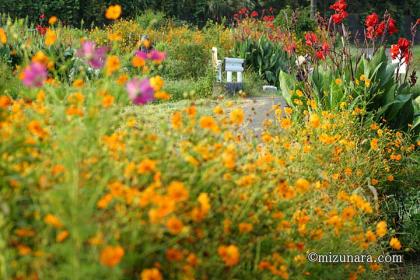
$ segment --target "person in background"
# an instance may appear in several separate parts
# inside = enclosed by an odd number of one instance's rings
[[[139,50],[145,52],[145,53],[149,53],[153,48],[153,46],[150,40],[148,35],[141,35],[140,41],[138,43]]]

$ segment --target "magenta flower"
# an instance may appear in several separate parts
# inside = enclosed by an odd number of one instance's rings
[[[144,60],[148,59],[148,53],[147,53],[143,51],[138,51],[135,53],[135,57],[136,56]]]
[[[30,87],[41,87],[48,76],[47,69],[43,64],[36,62],[35,62],[30,65],[26,67],[23,73],[23,76],[22,81],[25,86]]]
[[[157,63],[160,63],[165,60],[166,56],[167,55],[163,52],[157,51],[158,50],[154,50],[152,51],[151,51],[149,55],[150,55],[150,59]]]
[[[86,41],[87,42],[83,42],[81,48],[78,50],[77,55],[82,58],[86,59],[87,63],[93,68],[95,69],[99,69],[103,67],[104,66],[107,49],[106,47],[96,48],[96,44],[94,42]]]
[[[166,53],[155,50],[150,51],[152,52],[147,53],[143,51],[137,51],[134,55],[144,60],[151,60],[156,63],[160,63],[164,61],[166,58]]]
[[[147,79],[139,80],[138,78],[134,78],[128,82],[126,88],[130,99],[135,105],[145,104],[154,100],[154,90],[150,83],[150,80],[146,78]]]

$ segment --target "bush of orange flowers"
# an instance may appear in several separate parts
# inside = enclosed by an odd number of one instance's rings
[[[400,169],[416,148],[402,133],[393,131],[372,122],[360,123],[359,118],[369,116],[361,109],[338,109],[334,113],[320,110],[314,105],[296,110],[274,106],[269,113],[275,116],[266,121],[259,136],[247,128],[247,115],[235,101],[212,100],[204,107],[192,103],[181,107],[165,109],[158,104],[137,107],[157,99],[163,102],[171,97],[164,90],[164,81],[157,73],[167,54],[157,51],[120,55],[111,48],[99,46],[94,41],[82,40],[78,49],[70,58],[79,64],[74,80],[69,84],[58,79],[62,65],[51,55],[40,52],[28,56],[17,72],[24,87],[16,98],[0,95],[0,276],[5,279],[138,279],[145,280],[178,279],[370,279],[383,269],[384,265],[377,263],[351,263],[339,265],[312,263],[307,260],[308,253],[370,254],[373,258],[407,249],[380,213],[381,191],[394,181]],[[56,43],[57,33],[50,28],[43,43],[52,49]],[[105,15],[111,19],[117,19],[122,10],[113,5]]]

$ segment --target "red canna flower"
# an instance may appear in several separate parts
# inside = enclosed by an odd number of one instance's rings
[[[384,21],[383,21],[377,26],[376,31],[376,36],[380,36],[383,35],[386,25]]]
[[[398,32],[398,30],[396,26],[396,21],[394,19],[390,18],[389,20],[388,31],[389,35],[391,35]]]
[[[400,52],[399,46],[395,44],[391,46],[390,51],[392,59],[396,59],[398,56]]]
[[[253,11],[251,14],[251,17],[255,18],[258,17],[258,12],[257,11]]]
[[[342,23],[342,22],[348,15],[349,14],[345,11],[341,11],[340,13],[332,15],[332,19],[335,24],[339,24]]]
[[[371,27],[375,27],[378,23],[379,22],[379,18],[377,14],[376,13],[372,13],[372,14],[367,16],[365,21],[365,25],[367,28]]]
[[[312,32],[309,32],[305,34],[306,43],[308,46],[312,46],[317,43],[317,38],[316,34]]]
[[[338,1],[334,3],[334,4],[330,6],[330,9],[334,10],[339,13],[340,12],[344,11],[347,7],[346,1],[344,0],[338,0]]]
[[[407,63],[409,62],[412,56],[410,49],[411,43],[408,39],[402,37],[400,38],[399,39],[397,45],[392,45],[390,51],[392,59],[397,59],[395,58],[403,59]]]
[[[331,8],[330,9],[334,10],[336,13],[331,17],[334,23],[337,24],[341,24],[344,19],[348,16],[348,14],[345,10],[347,7],[346,1],[344,0],[339,0],[329,7]]]

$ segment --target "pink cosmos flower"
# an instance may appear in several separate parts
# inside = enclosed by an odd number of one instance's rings
[[[83,42],[81,48],[78,50],[77,55],[82,58],[86,59],[87,63],[93,68],[95,69],[99,69],[103,67],[104,66],[107,49],[106,47],[96,48],[96,44],[94,42],[86,41],[87,42]]]
[[[129,97],[132,102],[136,105],[143,105],[150,102],[154,100],[154,90],[150,83],[150,80],[146,78],[147,79],[140,80],[137,78],[133,78],[127,83],[126,88]]]
[[[23,76],[22,81],[25,86],[30,87],[41,87],[48,76],[47,69],[43,64],[36,62],[35,62],[30,65],[26,67],[23,73]]]

